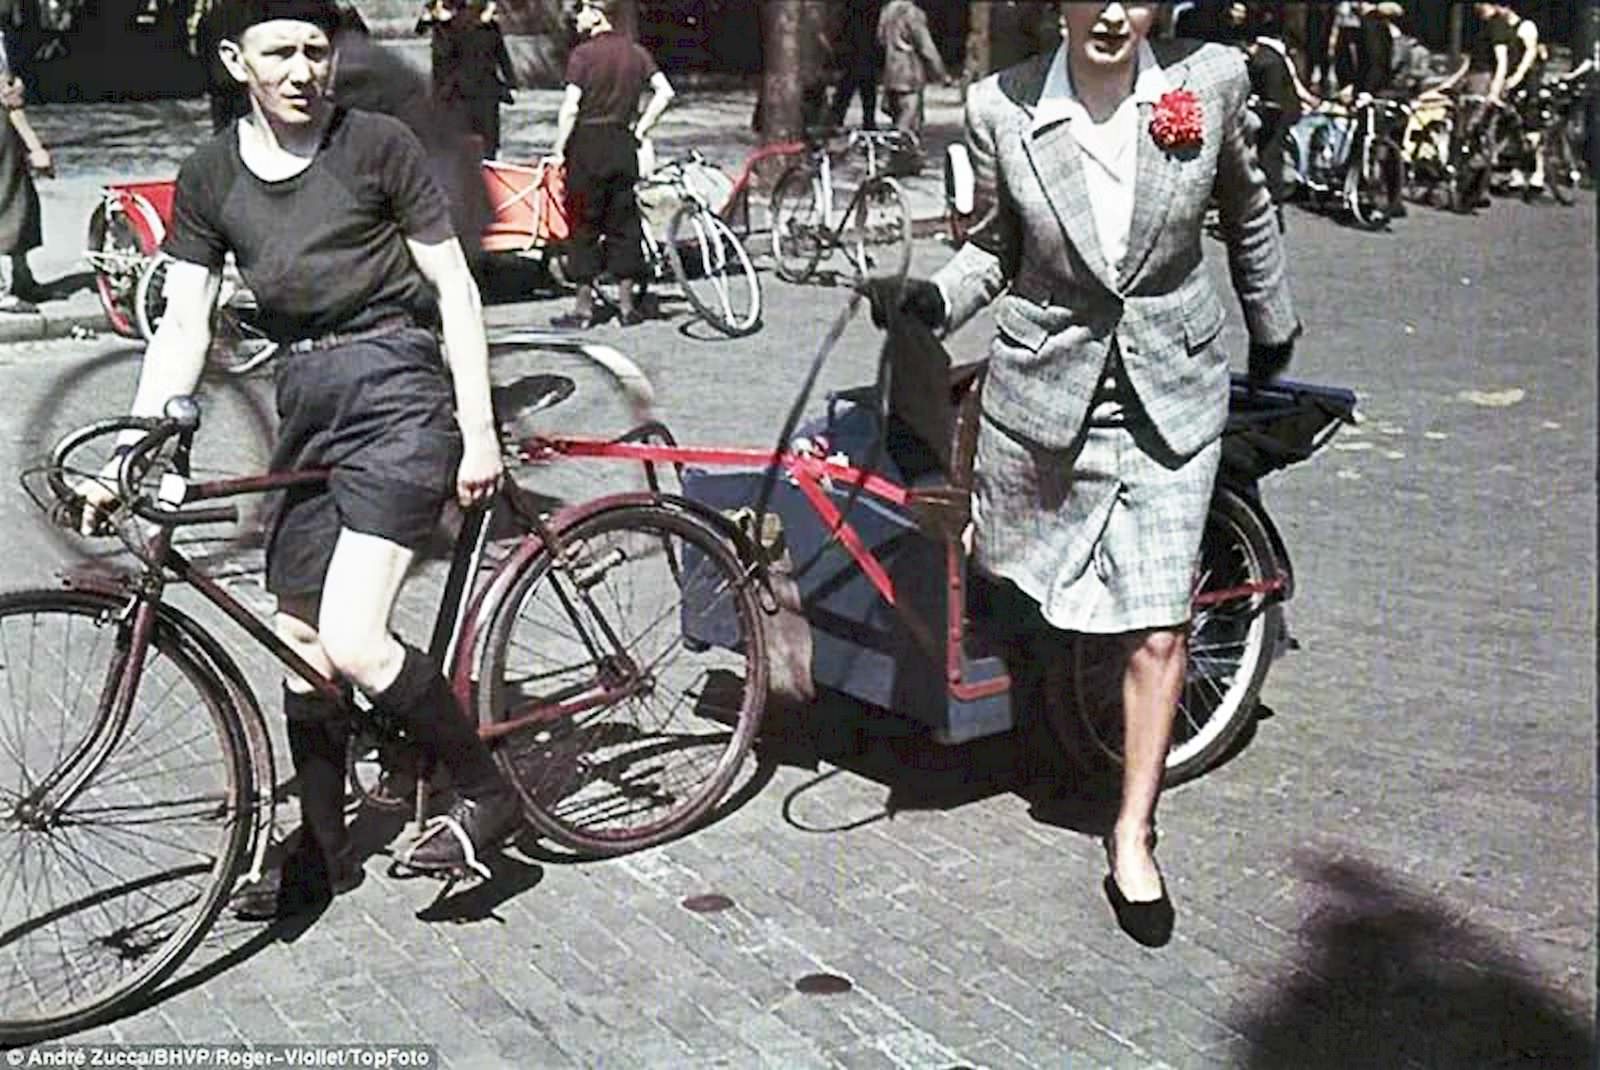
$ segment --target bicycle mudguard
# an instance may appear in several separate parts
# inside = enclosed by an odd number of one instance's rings
[[[235,659],[209,631],[183,611],[163,602],[157,605],[157,629],[171,631],[190,643],[203,669],[212,673],[236,703],[254,776],[251,788],[250,846],[251,867],[242,879],[254,880],[263,873],[264,857],[273,840],[271,833],[275,822],[276,771],[274,754],[263,712],[254,691]],[[63,569],[58,576],[67,590],[94,594],[118,601],[133,598],[136,575],[84,568]]]

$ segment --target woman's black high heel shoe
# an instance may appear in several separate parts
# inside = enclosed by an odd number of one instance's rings
[[[1103,882],[1103,888],[1120,928],[1135,941],[1146,947],[1157,948],[1164,946],[1170,941],[1175,921],[1175,910],[1163,880],[1161,896],[1157,900],[1133,902],[1126,899],[1116,881],[1115,874],[1115,854],[1112,838],[1106,837],[1104,843],[1108,860],[1108,872]],[[1149,843],[1154,847],[1154,832]]]

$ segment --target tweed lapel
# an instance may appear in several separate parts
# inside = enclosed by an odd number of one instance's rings
[[[1136,278],[1155,245],[1165,221],[1181,175],[1181,162],[1161,148],[1150,133],[1150,123],[1155,107],[1150,103],[1141,103],[1139,107],[1139,123],[1133,215],[1130,224],[1127,249],[1118,280],[1119,286],[1126,287]]]
[[[1065,120],[1047,126],[1035,133],[1032,128],[1033,118],[1055,54],[1053,50],[1044,53],[1018,70],[1008,95],[1020,106],[1021,116],[1016,128],[1036,178],[1067,242],[1075,249],[1092,274],[1109,290],[1115,291],[1115,280],[1100,245],[1088,199],[1088,190],[1083,167],[1083,151],[1070,131],[1070,123]]]
[[[1091,272],[1107,289],[1115,291],[1115,281],[1100,245],[1090,204],[1081,148],[1070,132],[1069,123],[1064,121],[1035,135],[1025,126],[1021,132],[1033,170],[1067,242],[1074,247]]]

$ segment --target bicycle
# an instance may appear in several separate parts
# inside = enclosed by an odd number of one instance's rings
[[[114,436],[133,428],[144,436],[120,460],[111,529],[135,556],[131,574],[71,572],[62,587],[0,594],[0,644],[7,686],[0,693],[0,847],[9,863],[0,902],[0,1047],[35,1043],[103,1023],[143,1004],[205,938],[238,880],[260,876],[274,828],[275,759],[263,712],[240,665],[212,629],[166,600],[169,585],[186,584],[277,661],[338,702],[359,727],[351,766],[398,740],[333,680],[318,673],[213,579],[173,547],[178,528],[233,521],[235,507],[205,503],[322,480],[326,472],[302,471],[194,483],[185,475],[201,412],[193,399],[179,398],[159,418],[103,420],[65,436],[47,464],[24,474],[24,487],[59,523],[71,524],[80,504],[70,482],[100,472]],[[520,798],[525,819],[543,838],[575,855],[606,856],[660,843],[692,828],[722,799],[747,755],[763,710],[767,668],[759,594],[765,571],[730,521],[683,498],[651,492],[620,494],[544,516],[510,479],[491,507],[467,514],[445,580],[430,646]],[[520,419],[565,397],[560,384],[538,376],[496,391],[497,414],[507,439]],[[530,333],[498,344],[575,350],[585,343]],[[426,767],[415,769],[419,820],[434,784]],[[379,805],[396,800],[358,782],[355,794]]]
[[[848,132],[846,151],[862,151],[866,158],[866,177],[850,196],[842,212],[836,209],[832,153],[826,141],[812,141],[806,160],[787,169],[773,189],[770,214],[774,258],[779,277],[798,284],[812,277],[824,254],[843,249],[858,282],[870,276],[903,277],[909,267],[912,245],[910,207],[903,189],[879,165],[879,152],[893,154],[903,143],[898,131],[856,130]]]
[[[277,354],[278,346],[257,324],[258,305],[230,259],[222,273],[220,289],[212,312],[212,342],[207,354],[207,366],[232,375],[244,375],[266,364]],[[173,258],[159,252],[143,265],[135,288],[133,308],[138,336],[148,342],[154,335],[167,306],[164,290],[166,276]]]
[[[1336,203],[1345,209],[1357,226],[1367,230],[1382,230],[1400,211],[1406,182],[1406,164],[1400,147],[1389,134],[1390,130],[1404,129],[1408,114],[1405,106],[1396,101],[1362,95],[1350,109],[1331,103],[1291,129],[1288,145],[1300,185],[1308,199],[1320,203]]]
[[[1583,106],[1592,91],[1593,77],[1588,71],[1545,82],[1536,88],[1522,92],[1512,102],[1518,118],[1520,140],[1516,143],[1526,157],[1526,138],[1529,133],[1543,134],[1538,150],[1547,188],[1555,200],[1562,205],[1572,204],[1583,177],[1583,136],[1581,128]],[[1532,200],[1540,190],[1529,182],[1521,188],[1525,199]]]
[[[1495,168],[1501,141],[1499,130],[1504,123],[1520,125],[1514,110],[1503,101],[1476,94],[1460,94],[1456,103],[1459,119],[1456,125],[1456,135],[1451,142],[1451,182],[1448,189],[1449,208],[1456,213],[1471,213],[1486,200]]]
[[[712,209],[703,193],[689,179],[690,169],[708,166],[696,149],[683,158],[663,163],[638,183],[644,235],[643,241],[649,282],[673,282],[700,316],[722,333],[733,338],[752,334],[761,327],[762,301],[760,282],[747,249],[726,221]],[[596,293],[612,308],[620,307],[615,280],[601,280]],[[657,215],[669,211],[664,230],[658,236],[657,225],[651,221],[652,209]]]
[[[169,258],[160,252],[172,210],[175,182],[162,180],[108,184],[89,220],[85,259],[95,271],[97,292],[109,325],[119,336],[150,340],[165,308],[163,289]],[[207,356],[207,366],[229,374],[246,374],[271,359],[277,347],[254,325],[255,301],[230,258],[223,271],[223,287],[213,311],[213,344]]]

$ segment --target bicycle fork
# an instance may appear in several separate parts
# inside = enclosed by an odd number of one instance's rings
[[[145,592],[135,592],[113,623],[118,629],[117,652],[102,687],[91,725],[65,758],[15,804],[12,816],[23,826],[44,832],[60,823],[58,819],[95,778],[123,738],[143,673],[146,657],[154,635],[158,603]]]

